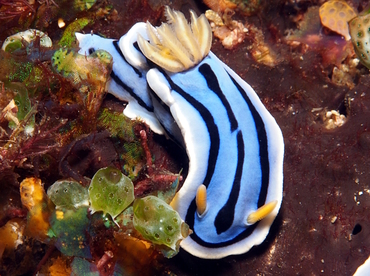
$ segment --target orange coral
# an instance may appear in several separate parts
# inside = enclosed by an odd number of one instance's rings
[[[31,177],[23,180],[20,185],[20,191],[22,204],[30,211],[35,207],[40,204],[42,203],[44,196],[45,193],[40,179],[39,179]]]
[[[52,264],[48,269],[48,275],[55,276],[64,276],[71,275],[72,270],[67,263],[67,259],[64,257],[57,257],[56,259],[52,259]]]
[[[332,0],[325,3],[321,6],[319,12],[322,25],[335,32],[345,37],[347,41],[351,39],[348,26],[348,22],[356,16],[356,12],[345,2],[336,0]]]
[[[41,241],[45,241],[48,239],[47,234],[48,230],[50,229],[49,220],[50,213],[49,208],[49,202],[40,179],[32,177],[23,180],[20,185],[20,192],[22,204],[29,210],[27,227],[27,231],[29,235]]]
[[[125,235],[121,232],[115,232],[114,237],[118,247],[119,252],[117,256],[121,256],[118,261],[124,268],[127,273],[132,274],[128,272],[140,271],[141,275],[151,275],[150,268],[152,267],[151,264],[153,262],[157,259],[158,255],[154,249],[151,244],[143,240],[140,240],[132,236]]]
[[[9,220],[4,226],[0,228],[0,260],[2,256],[5,249],[6,250],[14,250],[17,246],[23,242],[23,237],[22,239],[24,229],[25,227],[25,221],[19,218],[14,218],[16,219]]]
[[[237,5],[227,0],[204,0],[203,2],[210,8],[215,11],[218,12],[224,13],[227,9],[236,9],[237,7]]]

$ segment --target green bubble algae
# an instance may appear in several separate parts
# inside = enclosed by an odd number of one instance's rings
[[[133,204],[134,214],[133,224],[136,230],[146,239],[155,244],[167,246],[169,249],[161,251],[167,257],[171,257],[178,253],[180,241],[188,236],[189,232],[189,226],[181,219],[179,215],[172,207],[162,200],[154,196],[147,196],[147,197],[136,199]]]
[[[89,200],[87,188],[84,187],[76,181],[72,180],[61,180],[56,182],[48,188],[47,195],[56,206],[56,209],[69,209],[73,210],[83,206],[88,207],[89,205]]]
[[[123,175],[121,171],[115,168],[108,167],[98,170],[97,172],[93,177],[90,185],[88,189],[91,205],[91,212],[103,211],[105,215],[107,212],[113,219],[117,216],[124,210],[133,202],[134,198],[134,187],[132,182],[127,176]]]

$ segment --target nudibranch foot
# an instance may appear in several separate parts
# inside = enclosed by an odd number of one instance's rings
[[[181,12],[173,11],[167,5],[165,12],[169,24],[163,23],[160,27],[154,28],[148,21],[147,26],[147,31],[150,42],[146,41],[139,33],[137,41],[140,49],[147,58],[166,70],[172,72],[178,72],[189,69],[197,64],[209,53],[212,40],[212,32],[209,23],[203,14],[197,18],[194,12],[191,12],[191,28],[184,16]]]

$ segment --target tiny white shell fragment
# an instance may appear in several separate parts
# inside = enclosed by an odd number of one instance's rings
[[[36,29],[28,29],[28,30],[14,34],[14,35],[8,37],[4,42],[1,49],[5,51],[6,47],[10,44],[17,41],[25,41],[29,43],[36,39],[37,36],[41,37],[40,38],[40,46],[50,48],[48,47],[52,47],[52,42],[49,36],[47,35],[43,32]]]

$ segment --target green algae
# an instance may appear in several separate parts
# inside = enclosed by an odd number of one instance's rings
[[[112,137],[120,139],[123,145],[119,145],[124,151],[120,154],[120,158],[124,164],[123,169],[126,175],[132,180],[133,180],[137,177],[140,170],[138,165],[142,160],[144,155],[142,145],[137,139],[134,132],[134,128],[137,123],[135,120],[132,120],[123,115],[123,113],[112,111],[108,108],[104,108],[100,111],[97,122],[97,126],[104,129],[108,129]]]
[[[90,250],[88,244],[88,240],[85,233],[87,228],[89,224],[88,213],[88,207],[84,207],[74,210],[63,210],[65,211],[55,210],[50,220],[51,228],[49,231],[49,236],[54,237],[56,240],[55,245],[59,251],[68,256],[77,256],[87,258],[91,257]]]
[[[62,48],[55,52],[52,58],[52,64],[55,70],[63,76],[72,80],[74,84],[79,84],[84,81],[88,80],[92,83],[98,84],[105,84],[109,76],[113,62],[112,56],[107,52],[103,50],[99,50],[88,56],[82,55],[72,50],[67,50],[66,48]]]
[[[6,52],[12,53],[13,52],[22,48],[23,46],[22,42],[20,40],[16,40],[12,42],[11,42],[6,46],[5,51]]]
[[[14,97],[14,102],[17,107],[17,113],[16,115],[19,122],[9,121],[9,128],[21,130],[20,129],[21,124],[24,129],[26,134],[32,134],[35,124],[35,119],[36,107],[33,107],[31,101],[29,97],[28,91],[23,83],[14,82],[6,84],[6,88],[11,90],[16,93]]]
[[[143,150],[141,145],[140,142],[136,141],[137,142],[129,142],[124,144],[123,146],[124,152],[120,157],[123,161],[125,163],[123,167],[124,172],[127,174],[130,179],[135,179],[138,175],[142,166],[137,165],[139,164],[143,157]]]
[[[57,210],[65,210],[63,209],[73,210],[81,207],[82,206],[89,207],[88,193],[87,189],[77,182],[72,180],[71,181],[67,180],[61,180],[56,182],[48,188],[47,195],[55,205]]]
[[[250,16],[257,13],[261,8],[261,1],[259,0],[230,0],[230,2],[231,2],[237,5],[237,6],[240,11],[248,16]]]
[[[28,78],[33,68],[33,64],[30,62],[20,62],[13,59],[11,59],[10,62],[10,66],[13,67],[10,73],[8,74],[7,79],[11,82],[22,82]]]
[[[133,211],[133,207],[131,206],[129,207],[116,217],[116,222],[121,226],[128,227],[132,226],[132,221],[134,213]]]
[[[97,121],[98,126],[103,128],[108,129],[112,136],[113,137],[117,137],[122,140],[127,141],[134,141],[136,137],[134,133],[133,126],[135,125],[135,121],[132,120],[123,115],[123,113],[117,112],[112,111],[107,108],[103,108],[99,114],[98,119],[98,123]]]
[[[171,257],[178,253],[180,241],[188,236],[189,232],[188,225],[184,222],[176,211],[172,207],[162,200],[154,196],[147,196],[147,197],[136,199],[133,206],[134,214],[133,224],[136,230],[146,239],[157,245],[165,245],[167,248],[161,251],[167,257]]]
[[[26,88],[23,84],[16,83],[12,83],[11,86],[17,93],[15,97],[14,98],[15,104],[16,104],[18,108],[17,117],[19,121],[22,121],[30,111],[31,109],[31,102],[28,94],[28,90]]]
[[[91,183],[88,189],[91,205],[91,212],[103,211],[104,214],[108,213],[114,219],[133,202],[134,198],[134,186],[131,180],[120,172],[118,169],[108,167],[99,170],[96,172],[91,181]]]
[[[93,264],[86,260],[82,258],[81,258],[78,257],[74,258],[71,264],[71,270],[72,268],[71,276],[85,275],[86,276],[99,276],[100,274],[95,264]]]
[[[96,0],[74,0],[74,1],[73,5],[76,10],[84,11],[90,9],[96,2]]]
[[[92,23],[92,20],[88,18],[80,18],[68,25],[64,32],[63,33],[62,37],[58,44],[63,47],[72,47],[73,43],[75,43],[76,42],[75,33],[80,31],[85,27],[91,23]]]

